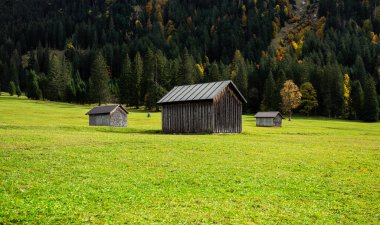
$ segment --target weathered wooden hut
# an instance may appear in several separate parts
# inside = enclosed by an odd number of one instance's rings
[[[254,115],[254,116],[256,119],[256,126],[261,127],[281,127],[282,125],[282,121],[283,117],[281,113],[277,111],[273,112],[259,112]]]
[[[86,115],[89,115],[89,125],[92,126],[105,126],[122,127],[126,127],[127,125],[127,117],[128,111],[125,109],[120,105],[110,105],[106,106],[99,106],[95,107],[86,113]]]
[[[220,82],[204,83],[200,84],[180,86],[175,87],[160,100],[158,102],[162,107],[162,128],[164,133],[238,133],[242,132],[242,104],[247,102],[236,86],[232,81],[222,81]]]

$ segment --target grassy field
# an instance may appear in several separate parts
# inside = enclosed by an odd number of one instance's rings
[[[160,133],[160,113],[153,113],[149,120],[144,112],[131,111],[129,115],[129,128],[89,127],[85,113],[92,106],[27,100],[22,98],[0,95],[0,223],[64,224],[73,223],[186,224],[250,224],[254,223],[265,224],[289,223],[308,224],[380,224],[380,123],[364,123],[334,120],[297,118],[290,122],[284,121],[284,128],[256,128],[253,116],[243,116],[243,133],[236,135],[165,135]]]

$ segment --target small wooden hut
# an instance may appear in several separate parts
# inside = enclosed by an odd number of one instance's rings
[[[125,109],[120,105],[110,105],[106,106],[99,106],[95,107],[86,113],[86,115],[89,115],[89,125],[92,126],[105,126],[122,127],[126,127],[127,125],[127,117],[128,111]]]
[[[256,113],[254,117],[256,118],[256,126],[261,127],[281,127],[282,125],[282,119],[284,118],[280,112],[276,111],[274,112],[260,112]]]
[[[220,82],[215,82],[181,86],[176,86],[160,100],[158,102],[162,107],[162,128],[165,133],[242,133],[242,104],[247,102],[236,86],[232,81],[222,81]]]

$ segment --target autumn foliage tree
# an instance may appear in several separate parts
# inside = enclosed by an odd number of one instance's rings
[[[351,85],[350,78],[348,74],[346,74],[344,75],[343,94],[344,100],[343,105],[344,103],[343,112],[345,116],[346,114],[346,116],[350,113],[351,97]]]
[[[301,99],[302,95],[297,85],[291,80],[286,80],[280,93],[282,100],[282,108],[284,112],[289,113],[289,121],[291,120],[292,110],[298,107],[301,103]]]

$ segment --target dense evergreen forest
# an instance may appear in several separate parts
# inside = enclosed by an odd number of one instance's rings
[[[307,4],[318,8],[315,20],[300,18],[295,14],[295,0],[128,0],[16,0],[0,1],[0,90],[19,95],[23,92],[30,98],[83,103],[119,102],[131,106],[145,105],[148,109],[156,108],[156,101],[174,86],[178,85],[232,79],[249,101],[245,108],[246,113],[261,110],[281,110],[281,99],[280,92],[286,80],[293,80],[300,88],[302,95],[301,105],[296,110],[307,115],[320,115],[332,117],[377,121],[379,117],[380,85],[380,44],[378,35],[380,31],[380,9],[374,0],[311,0]],[[275,47],[270,45],[282,27],[287,24],[303,22]]]

